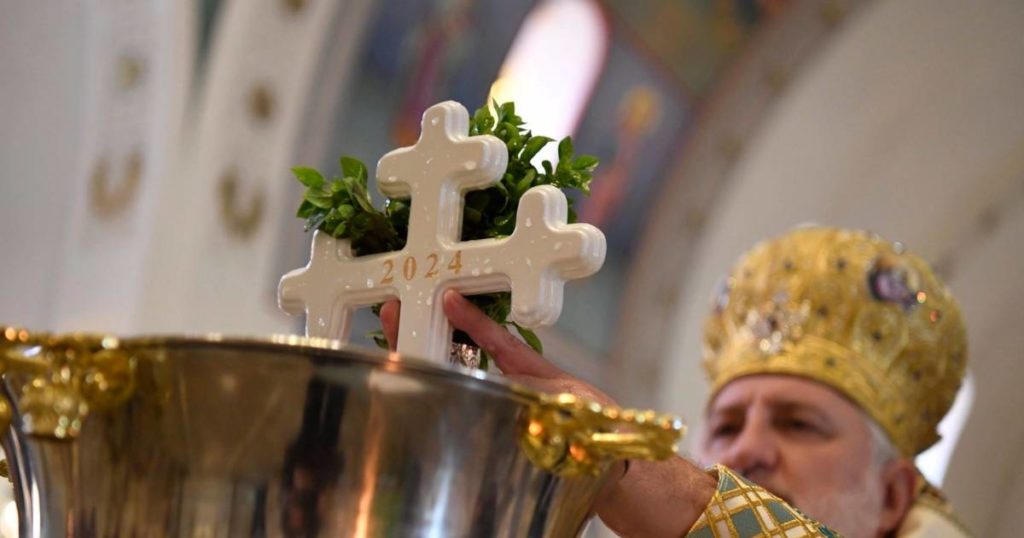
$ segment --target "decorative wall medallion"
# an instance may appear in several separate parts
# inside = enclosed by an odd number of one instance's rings
[[[252,195],[246,207],[242,208],[239,201],[239,187],[240,181],[237,173],[234,169],[230,169],[221,176],[219,183],[220,212],[222,221],[229,232],[234,235],[243,238],[248,238],[258,229],[263,218],[264,210],[264,197],[262,193],[258,192]]]
[[[117,72],[118,86],[122,91],[126,91],[136,88],[144,75],[144,62],[139,58],[132,56],[122,56],[117,63]]]
[[[283,0],[283,3],[288,10],[294,13],[301,12],[306,6],[308,2],[307,0]]]
[[[259,84],[252,87],[248,96],[248,108],[250,117],[258,122],[265,122],[269,121],[274,112],[275,102],[273,94],[263,84]]]
[[[680,229],[687,233],[695,233],[699,231],[706,221],[707,215],[704,208],[696,207],[690,207],[681,216],[681,225]]]
[[[95,215],[102,218],[110,218],[121,213],[129,206],[137,191],[140,184],[143,170],[143,160],[140,150],[136,149],[128,157],[125,161],[120,179],[116,184],[112,184],[110,163],[106,157],[102,157],[96,162],[91,175],[89,185],[89,194],[90,206]]]

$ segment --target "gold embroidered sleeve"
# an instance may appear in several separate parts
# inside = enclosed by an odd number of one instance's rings
[[[687,538],[762,537],[797,538],[802,537],[838,537],[838,534],[803,514],[766,490],[750,482],[722,465],[716,465],[713,470],[718,476],[718,485],[716,491],[702,515],[687,534]]]

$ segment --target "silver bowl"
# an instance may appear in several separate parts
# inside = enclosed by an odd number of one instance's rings
[[[564,397],[548,398],[481,373],[348,348],[334,342],[290,337],[261,341],[209,338],[155,338],[118,341],[95,339],[77,347],[31,343],[6,349],[4,381],[12,417],[4,443],[19,510],[21,536],[190,536],[503,537],[578,536],[614,458],[650,455],[651,438],[609,444],[617,449],[602,452],[601,445],[571,441],[609,435],[608,418],[621,419],[621,413]]]

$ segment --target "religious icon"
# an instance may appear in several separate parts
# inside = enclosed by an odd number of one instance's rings
[[[602,227],[614,216],[614,210],[625,195],[630,175],[636,164],[636,159],[641,153],[643,144],[656,127],[660,118],[661,98],[657,92],[646,86],[634,86],[624,97],[620,106],[616,132],[617,144],[615,157],[600,175],[595,183],[590,199],[584,207],[581,217],[583,221]]]

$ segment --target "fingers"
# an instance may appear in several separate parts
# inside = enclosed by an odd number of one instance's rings
[[[550,363],[521,341],[517,339],[502,326],[492,320],[457,292],[450,290],[443,295],[443,306],[446,315],[454,327],[465,332],[485,351],[493,357],[501,371],[507,375],[521,375],[542,378],[553,378],[563,375],[562,371]]]
[[[398,300],[390,300],[383,304],[380,311],[380,319],[384,335],[389,345],[390,351],[395,351],[397,345],[399,325],[400,303]]]

